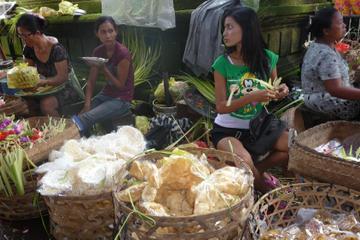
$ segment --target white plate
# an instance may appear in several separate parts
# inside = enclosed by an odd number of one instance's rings
[[[106,63],[107,61],[108,63],[108,59],[95,57],[81,57],[81,59],[82,59],[86,62],[91,65],[102,65]]]

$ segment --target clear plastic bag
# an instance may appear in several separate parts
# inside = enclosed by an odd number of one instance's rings
[[[134,26],[149,27],[156,27],[164,30],[176,27],[175,26],[175,12],[173,2],[172,0],[120,0],[122,1],[114,0],[102,0],[102,14],[112,16],[118,24],[122,24]]]

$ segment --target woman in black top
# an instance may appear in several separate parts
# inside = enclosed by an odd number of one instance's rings
[[[23,41],[25,45],[23,52],[24,58],[29,65],[36,67],[38,72],[41,76],[41,79],[38,84],[38,87],[47,85],[54,86],[58,86],[65,84],[65,89],[53,95],[47,95],[40,98],[39,101],[41,110],[44,115],[55,116],[59,116],[59,109],[67,102],[71,102],[78,98],[78,93],[70,86],[69,75],[71,68],[68,55],[65,48],[61,45],[55,37],[45,35],[44,32],[46,25],[46,20],[34,14],[23,14],[19,19],[16,25],[17,34]]]

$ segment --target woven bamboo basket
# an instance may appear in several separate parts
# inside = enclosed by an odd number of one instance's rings
[[[257,239],[264,233],[270,229],[283,228],[288,226],[294,223],[297,213],[300,208],[323,209],[340,213],[353,213],[356,217],[360,217],[360,192],[347,188],[342,186],[324,183],[302,183],[298,184],[293,184],[278,188],[262,196],[254,206],[249,215],[246,233],[243,237],[244,240]]]
[[[48,158],[49,154],[52,150],[56,150],[60,148],[66,140],[72,139],[76,139],[80,138],[80,135],[78,129],[75,125],[71,120],[66,120],[66,125],[65,130],[54,137],[46,140],[46,142],[38,142],[33,145],[32,148],[25,149],[28,157],[34,164],[40,163]],[[49,117],[32,117],[27,119],[29,122],[30,126],[36,128],[40,128],[41,126],[49,121]],[[53,119],[57,120],[60,118],[54,118]]]
[[[12,197],[7,197],[0,193],[0,219],[8,221],[29,220],[27,219],[39,218],[42,214],[46,214],[47,210],[44,202],[42,197],[36,192],[37,185],[36,176],[32,175],[28,175],[26,178],[26,182],[24,187],[25,189],[25,193],[23,196],[15,195]],[[15,188],[13,188],[13,192],[16,192]]]
[[[14,96],[9,96],[5,95],[3,97],[6,103],[6,104],[0,107],[0,114],[10,115],[14,114],[16,116],[21,116],[25,115],[29,113],[29,110],[27,104],[22,98]]]
[[[241,201],[230,208],[204,215],[196,215],[176,217],[166,217],[148,216],[155,221],[155,225],[150,227],[141,219],[135,214],[131,214],[132,210],[124,203],[118,200],[116,196],[116,190],[113,194],[115,210],[115,222],[117,227],[115,229],[119,230],[123,225],[126,226],[122,231],[120,235],[121,239],[140,239],[144,240],[148,239],[157,240],[179,239],[194,240],[215,240],[240,239],[248,213],[253,205],[253,188],[251,187],[249,191],[244,196]],[[208,161],[216,168],[220,168],[237,161],[245,168],[248,173],[252,175],[250,170],[242,161],[239,157],[230,153],[219,151],[214,149],[196,148],[181,148],[198,156],[204,153],[208,157]],[[167,155],[160,153],[150,153],[143,156],[136,158],[136,160],[150,160],[154,162]],[[161,230],[164,228],[171,228],[175,233],[161,233],[156,230]],[[195,232],[187,232],[186,229],[195,229],[200,230]],[[217,228],[219,222],[227,223]],[[119,187],[118,192],[123,188]]]
[[[51,196],[43,197],[48,208],[50,219],[50,227],[51,233],[56,240],[69,239],[73,240],[80,239],[112,239],[113,234],[114,212],[114,208],[111,193],[106,193],[102,194],[89,196],[78,196],[74,197],[60,196]]]
[[[360,133],[360,122],[333,121],[314,127],[303,132],[296,137],[289,151],[289,163],[288,167],[290,171],[293,171],[305,177],[315,179],[321,182],[326,182],[338,184],[360,191],[360,177],[359,179],[360,164],[352,161],[346,161],[340,158],[330,156],[317,152],[314,148],[322,144],[324,144],[337,137],[341,141],[352,135]]]

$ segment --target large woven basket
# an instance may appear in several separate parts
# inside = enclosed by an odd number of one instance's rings
[[[58,150],[63,144],[67,140],[72,139],[76,139],[80,138],[80,135],[78,129],[72,121],[67,119],[66,122],[66,127],[64,131],[51,138],[46,140],[46,142],[38,142],[33,145],[32,148],[25,149],[26,152],[29,159],[35,164],[39,163],[44,160],[48,159],[49,153],[53,150]],[[49,117],[32,117],[27,119],[31,127],[36,128],[41,128],[41,126],[49,121]],[[56,120],[59,120],[59,118],[52,117]]]
[[[228,209],[204,215],[195,215],[179,217],[166,217],[148,216],[155,220],[155,225],[150,227],[135,214],[131,214],[132,210],[127,205],[116,198],[116,192],[113,194],[114,198],[115,212],[117,231],[126,223],[125,227],[120,234],[121,239],[147,239],[162,240],[177,239],[206,240],[211,239],[216,240],[235,239],[239,239],[243,230],[247,215],[253,204],[253,188],[250,188],[240,202]],[[225,167],[228,163],[232,164],[236,161],[240,163],[249,174],[252,174],[249,168],[242,162],[240,158],[233,154],[212,149],[198,148],[182,148],[185,150],[199,156],[203,153],[207,156],[210,163],[216,168]],[[138,160],[150,160],[155,162],[167,155],[160,153],[150,153],[135,159]],[[173,229],[175,233],[163,233],[156,232],[156,229],[169,228]],[[182,230],[189,229],[199,229],[199,232],[189,233]],[[220,221],[228,222],[219,228],[216,227]]]
[[[69,239],[73,240],[80,239],[112,239],[113,233],[114,212],[114,208],[111,193],[102,194],[90,196],[80,196],[72,197],[60,196],[44,197],[47,206],[49,211],[50,219],[50,227],[51,233],[56,240]]]
[[[1,106],[0,109],[0,114],[10,115],[21,116],[25,115],[29,113],[29,110],[27,104],[23,99],[19,97],[13,96],[2,95],[5,101],[5,105]]]
[[[303,132],[296,137],[289,151],[289,170],[309,178],[315,179],[319,181],[333,183],[345,186],[360,191],[360,180],[359,176],[360,168],[360,164],[355,162],[342,160],[344,159],[331,156],[325,155],[314,150],[314,148],[322,144],[324,144],[337,137],[341,141],[354,134],[360,133],[360,122],[333,121],[314,127]]]
[[[360,217],[360,192],[352,190],[342,186],[323,183],[301,183],[286,186],[276,189],[262,196],[254,206],[249,216],[246,233],[243,237],[244,240],[257,239],[268,230],[273,229],[286,227],[294,223],[297,213],[300,208],[320,209],[325,209],[341,213],[353,213],[356,217]]]
[[[36,192],[37,184],[36,177],[32,175],[28,175],[26,178],[26,182],[24,187],[25,189],[25,193],[23,196],[15,195],[12,197],[7,197],[0,193],[0,219],[10,221],[26,220],[36,218],[38,218],[47,211],[46,206],[41,196]],[[16,192],[15,188],[13,188],[13,192]]]

